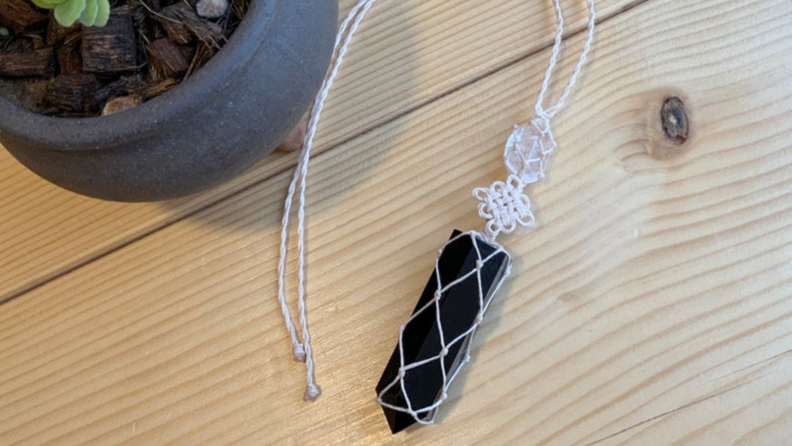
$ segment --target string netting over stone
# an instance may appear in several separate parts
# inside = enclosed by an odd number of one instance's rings
[[[377,387],[378,403],[382,405],[392,431],[397,432],[414,423],[431,424],[434,420],[437,409],[448,397],[447,390],[463,364],[468,361],[472,340],[497,289],[509,273],[511,257],[502,247],[476,231],[464,232],[454,231],[450,240],[439,252],[433,273],[412,315],[399,331],[399,342]]]

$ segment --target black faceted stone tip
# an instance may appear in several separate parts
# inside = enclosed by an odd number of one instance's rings
[[[448,382],[465,360],[467,346],[474,333],[465,334],[475,323],[477,316],[485,311],[504,277],[511,260],[507,253],[475,232],[463,233],[455,230],[439,257],[437,271],[433,271],[413,313],[414,318],[406,324],[402,337],[405,369],[403,383],[413,411],[424,421],[431,421],[434,417],[436,410],[421,412],[441,399],[443,395],[443,365]],[[401,364],[399,349],[397,345],[376,388],[377,394],[383,403],[406,409],[408,405],[399,378]],[[411,414],[382,406],[391,430],[395,434],[417,422]],[[436,305],[430,305],[438,289],[437,272],[444,287],[467,274],[465,279],[442,292],[439,298],[440,326],[437,320]],[[440,325],[447,350],[447,356],[433,360],[414,368],[408,366],[436,356],[441,356],[442,350]],[[478,275],[475,271],[478,260],[482,260],[480,271],[484,308],[482,310],[479,295]]]

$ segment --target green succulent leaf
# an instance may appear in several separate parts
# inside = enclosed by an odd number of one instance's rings
[[[64,3],[69,0],[32,0],[33,3],[37,6],[46,9],[53,9],[59,4]]]
[[[97,0],[98,11],[94,22],[94,26],[100,27],[104,27],[107,23],[110,15],[110,7],[109,0]]]
[[[85,8],[79,18],[81,23],[86,26],[93,26],[97,17],[98,13],[98,5],[97,0],[86,0],[86,4]]]
[[[41,8],[55,10],[55,18],[59,24],[65,27],[71,26],[78,20],[85,26],[94,26],[101,27],[106,25],[110,15],[110,5],[109,0],[31,0],[32,3]]]
[[[82,14],[86,7],[86,0],[66,0],[68,1],[58,4],[55,8],[54,14],[57,21],[63,26],[68,27],[73,25]]]

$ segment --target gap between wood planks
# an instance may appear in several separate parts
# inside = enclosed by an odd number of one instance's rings
[[[292,171],[296,165],[296,156],[294,162],[284,168],[273,172],[253,182],[207,202],[183,214],[168,220],[104,250],[75,263],[61,270],[27,286],[4,298],[0,298],[0,305],[4,304],[21,297],[36,289],[71,273],[84,266],[101,259],[110,254],[145,238],[154,233],[195,215],[229,198],[245,192],[283,173]],[[329,146],[323,150],[318,150],[313,159],[317,159],[334,150],[356,139],[413,113],[423,107],[438,101],[530,58],[552,47],[554,42],[550,41],[544,45],[505,62],[414,105]],[[603,24],[620,15],[630,11],[647,3],[652,0],[634,0],[612,13],[599,16],[597,20],[597,25]],[[564,34],[564,39],[569,39],[586,31],[584,27]]]

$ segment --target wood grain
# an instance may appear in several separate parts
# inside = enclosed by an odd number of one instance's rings
[[[740,2],[651,0],[605,21],[599,28],[595,49],[580,86],[555,124],[559,145],[547,182],[531,189],[540,225],[500,240],[516,256],[515,275],[496,299],[474,347],[474,359],[455,386],[438,425],[391,437],[374,399],[373,388],[396,340],[397,328],[411,310],[429,272],[435,251],[452,230],[480,227],[470,190],[504,176],[499,153],[513,123],[527,120],[548,53],[544,51],[484,77],[317,156],[309,181],[309,304],[322,398],[312,405],[302,402],[303,368],[292,361],[275,294],[279,208],[290,173],[283,171],[0,306],[0,437],[4,444],[350,444],[689,445],[786,445],[792,424],[792,150],[791,123],[792,7],[786,0]],[[681,146],[663,138],[659,109],[670,94],[683,100],[690,117],[690,136]],[[569,72],[581,40],[578,35],[565,47],[560,80]]]
[[[452,7],[446,0],[408,0],[379,5],[373,10],[358,34],[326,106],[334,112],[325,114],[316,143],[317,152],[333,148],[343,141],[370,130],[498,68],[538,51],[551,43],[555,20],[547,5],[521,0],[500,1],[493,5],[471,2],[463,8]],[[294,166],[296,155],[271,155],[259,166],[230,183],[194,197],[162,204],[125,204],[107,203],[81,197],[48,184],[27,171],[4,151],[0,150],[0,254],[0,301],[7,300],[200,210],[226,196],[269,178]],[[570,13],[569,33],[580,31],[585,23],[585,9],[574,0],[565,0],[563,4]],[[600,6],[603,20],[635,4],[639,0],[602,0]],[[348,11],[354,2],[342,0],[342,11]]]

